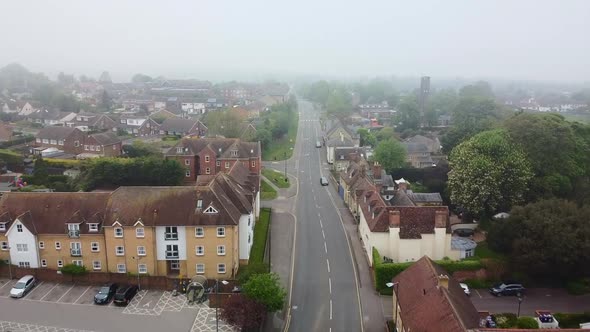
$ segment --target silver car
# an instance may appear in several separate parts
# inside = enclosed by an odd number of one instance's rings
[[[16,298],[20,298],[26,295],[36,284],[36,280],[34,276],[30,275],[26,275],[20,279],[19,280],[13,287],[10,292],[10,297]]]

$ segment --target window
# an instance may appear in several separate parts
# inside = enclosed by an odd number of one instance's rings
[[[122,119],[119,121],[123,124],[126,124],[126,119]]]
[[[41,266],[43,267],[47,267],[47,261],[46,259],[42,259],[41,262]]]
[[[202,209],[203,204],[202,204],[203,202],[200,198],[197,202],[197,209]]]
[[[204,237],[204,228],[202,227],[196,227],[195,232],[195,236],[198,237]]]
[[[74,145],[75,147],[79,147],[80,145],[79,141],[75,140],[77,141],[74,141]]]
[[[82,255],[81,250],[81,243],[79,242],[71,242],[70,245],[71,256],[80,256]]]
[[[205,265],[200,263],[201,264],[196,264],[196,273],[199,274],[204,274],[205,272]]]
[[[209,155],[205,155],[205,162],[209,162],[210,160],[210,156]]]
[[[248,220],[248,226],[252,225],[251,224],[251,217],[249,217]]]
[[[197,256],[201,256],[204,255],[204,246],[196,246],[196,254]]]
[[[91,242],[91,252],[99,252],[99,243],[97,242]]]
[[[220,161],[216,161],[216,166],[219,167],[220,167],[221,163]]]
[[[181,147],[177,147],[176,150],[177,153],[182,153],[183,152],[183,148]]]
[[[140,227],[136,228],[136,237],[139,238],[144,238],[145,236],[145,232],[143,227]]]
[[[28,252],[28,245],[26,244],[17,244],[17,252]]]
[[[217,248],[217,254],[220,256],[224,256],[226,253],[225,249],[225,245],[218,245]]]
[[[210,169],[208,166],[205,170],[205,172],[207,175],[210,174]]]
[[[227,170],[228,168],[229,170],[230,164],[229,162],[225,162],[225,167]]]
[[[251,242],[251,235],[249,235],[248,238],[248,242],[246,243],[250,244]]]
[[[225,237],[225,227],[217,227],[217,237]]]
[[[137,255],[140,256],[146,256],[146,250],[145,246],[138,246],[137,249]]]
[[[36,138],[36,143],[41,143],[41,139],[40,138]]]
[[[58,140],[58,145],[63,146],[64,144],[64,140]]]
[[[116,246],[116,255],[119,256],[123,256],[124,254],[124,247],[122,246]]]
[[[4,223],[0,223],[0,231],[6,231],[6,224]]]
[[[185,177],[190,177],[190,170],[186,170],[185,173]]]
[[[126,273],[126,265],[124,264],[117,264],[117,272],[120,273]]]
[[[190,159],[185,159],[185,165],[188,165],[186,166],[190,165]]]
[[[165,229],[165,240],[178,240],[178,232],[177,227],[173,226],[166,226]]]
[[[87,151],[89,150],[89,146],[88,145],[84,145],[84,150]]]
[[[59,268],[63,267],[63,261],[62,260],[58,260],[57,263],[57,267]]]
[[[9,250],[8,242],[4,241],[3,240],[0,244],[1,251],[2,250],[4,251]]]
[[[83,266],[83,261],[81,260],[73,260],[72,263],[73,264],[77,266]]]
[[[222,274],[226,273],[226,265],[224,263],[220,263],[219,265],[218,263],[217,270],[219,274]]]
[[[178,260],[173,260],[175,261],[171,261],[170,266],[171,270],[180,270],[180,264]]]
[[[96,146],[96,151],[98,151],[96,152],[101,151],[101,146]]]
[[[18,262],[18,266],[22,268],[30,268],[30,262]]]
[[[49,144],[49,139],[44,139],[41,141],[45,144]]]
[[[233,157],[237,157],[238,155],[238,151],[236,150],[232,150],[231,152],[231,156]]]
[[[44,243],[44,241],[39,241],[38,245],[39,247],[39,249],[43,249],[45,248]]]
[[[101,270],[101,261],[93,261],[93,270]]]
[[[465,250],[465,258],[474,256],[474,250],[472,249],[467,249],[469,250]]]
[[[55,248],[56,250],[60,250],[61,248],[61,243],[58,241],[56,241],[55,244]]]
[[[209,214],[214,214],[218,213],[218,209],[217,211],[213,206],[210,206],[206,209],[205,209],[204,213]]]
[[[255,167],[256,166],[256,162],[254,161],[251,162],[251,167]]]
[[[145,264],[139,264],[138,267],[138,272],[141,274],[146,274],[147,272],[147,265]]]
[[[18,224],[16,225],[17,229],[17,232],[23,232],[23,226],[22,224]]]
[[[87,224],[89,225],[89,232],[98,232],[98,224],[96,223]]]
[[[178,245],[166,245],[166,258],[178,258],[179,256]]]
[[[90,151],[94,151],[95,150],[94,145],[90,145],[90,147],[89,145]]]
[[[123,237],[123,228],[119,227],[115,227],[114,230],[114,236],[119,238]]]

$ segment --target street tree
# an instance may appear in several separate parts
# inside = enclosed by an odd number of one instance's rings
[[[406,162],[406,153],[405,149],[400,142],[394,139],[388,139],[380,142],[375,150],[374,157],[382,166],[389,174],[394,170],[400,168],[404,166]]]
[[[220,316],[222,320],[242,331],[258,331],[266,314],[266,309],[264,305],[254,300],[239,294],[230,297],[224,302],[222,304],[220,308]]]
[[[511,141],[507,133],[503,130],[494,130],[481,133],[462,143],[453,150],[450,156],[450,168],[448,186],[450,190],[451,200],[454,204],[461,206],[474,215],[484,215],[489,216],[497,210],[506,210],[517,204],[522,203],[530,181],[533,175],[530,164],[523,151]]]
[[[375,136],[367,129],[365,128],[361,128],[356,132],[359,134],[360,138],[360,146],[366,146],[375,147],[376,145],[376,140]]]
[[[249,298],[263,305],[268,312],[274,312],[282,309],[285,301],[286,292],[280,283],[278,275],[274,273],[267,273],[263,274],[258,274],[251,276],[249,280],[243,286],[243,293]]]

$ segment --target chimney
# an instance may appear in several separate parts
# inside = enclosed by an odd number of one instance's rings
[[[399,228],[400,226],[400,211],[398,210],[390,210],[389,213],[389,227],[392,228]]]
[[[438,285],[439,287],[443,287],[447,289],[448,289],[449,279],[448,275],[444,275],[442,274],[437,277],[438,279]]]
[[[382,168],[380,164],[379,163],[375,161],[372,166],[373,173],[373,177],[376,179],[380,179],[381,177],[381,172]]]
[[[435,228],[446,228],[447,226],[447,221],[448,215],[446,211],[440,210],[436,210],[435,215]]]

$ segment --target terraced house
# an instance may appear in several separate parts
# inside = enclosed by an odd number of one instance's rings
[[[237,162],[227,173],[221,173],[194,186],[162,187],[121,187],[113,192],[101,193],[6,193],[0,200],[0,258],[20,267],[58,269],[67,264],[84,265],[90,272],[135,273],[158,276],[186,276],[203,275],[209,278],[231,278],[237,273],[240,263],[247,263],[253,240],[254,225],[259,212],[259,179],[257,173],[253,173]]]

